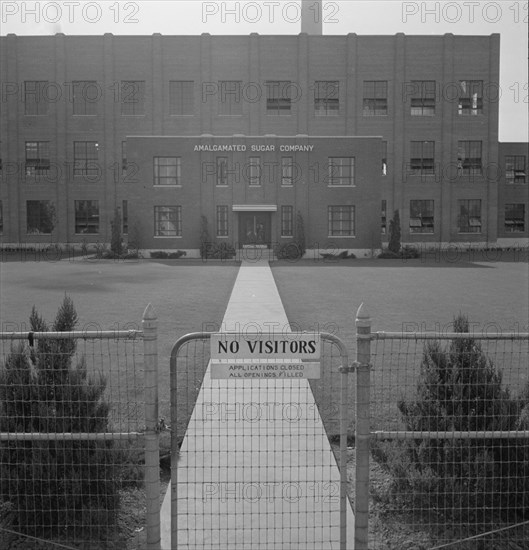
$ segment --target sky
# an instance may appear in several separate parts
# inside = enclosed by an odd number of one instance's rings
[[[219,1],[185,0],[119,0],[17,1],[0,0],[0,35],[15,33],[19,35],[50,35],[60,32],[71,35],[114,33],[131,35],[159,33],[168,35],[225,34],[298,34],[301,29],[299,0]],[[360,35],[405,33],[419,35],[452,33],[463,35],[479,35],[500,34],[500,109],[499,140],[505,142],[529,141],[528,98],[528,0],[461,0],[457,1],[349,0],[326,1],[322,0],[323,35],[341,35],[354,32]]]

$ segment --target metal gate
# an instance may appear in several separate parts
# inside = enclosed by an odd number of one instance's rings
[[[240,333],[201,333],[186,334],[173,345],[170,362],[172,446],[171,503],[171,548],[245,549],[334,548],[344,550],[352,547],[353,517],[347,491],[347,434],[352,435],[354,398],[351,373],[355,370],[349,363],[347,349],[340,339],[329,333],[310,333],[321,343],[319,363],[285,359],[251,362],[235,359],[224,363],[220,370],[226,371],[228,363],[240,373],[235,379],[219,378],[217,360],[211,361],[211,343],[221,338],[241,337]],[[275,336],[258,333],[245,333],[242,337],[246,341]],[[289,341],[306,338],[308,333],[284,333]],[[332,435],[340,439],[333,453],[330,442]],[[249,374],[249,369],[260,371],[259,375]],[[313,377],[319,367],[320,379]],[[298,373],[312,372],[307,377]]]

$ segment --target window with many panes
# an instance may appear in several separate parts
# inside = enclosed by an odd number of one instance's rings
[[[339,81],[316,81],[314,91],[314,107],[316,116],[337,116],[339,113]]]
[[[26,203],[26,218],[27,234],[51,234],[55,226],[56,220],[55,208],[53,203],[48,200],[28,200]]]
[[[328,172],[328,186],[354,186],[354,157],[329,157]]]
[[[294,182],[294,176],[293,172],[294,168],[293,161],[293,157],[282,157],[281,162],[281,185],[286,186],[292,186]]]
[[[410,144],[410,173],[417,175],[431,175],[435,173],[435,141],[412,141]]]
[[[73,115],[80,116],[90,116],[97,115],[97,106],[100,99],[100,91],[96,81],[74,81],[72,84]]]
[[[218,205],[216,208],[216,226],[217,232],[216,230],[217,237],[228,237],[229,233],[228,220],[228,205]]]
[[[434,233],[434,200],[410,200],[410,219],[409,221],[410,233]]]
[[[510,184],[514,184],[519,183],[523,184],[527,182],[526,175],[526,157],[522,155],[516,155],[512,156],[505,156],[505,173],[506,183]]]
[[[126,116],[140,116],[145,114],[145,81],[121,81],[121,115]]]
[[[482,224],[481,217],[481,200],[477,199],[472,199],[470,200],[458,200],[458,207],[459,212],[458,217],[458,229],[459,233],[481,233],[481,228]]]
[[[411,103],[410,112],[412,116],[431,116],[435,115],[436,91],[436,86],[435,81],[411,81]]]
[[[505,204],[505,213],[504,226],[506,232],[511,232],[516,233],[525,231],[525,203],[516,203],[514,204]]]
[[[469,80],[461,80],[459,83],[459,92],[458,115],[466,115],[475,116],[483,113],[483,81]]]
[[[293,206],[287,205],[281,207],[281,237],[293,237]]]
[[[176,206],[154,206],[154,235],[157,237],[182,237],[182,226],[181,205]]]
[[[280,116],[285,115],[291,115],[292,94],[291,96],[292,88],[292,83],[289,81],[266,81],[267,99],[267,105],[266,107],[268,115],[276,115]]]
[[[73,172],[74,176],[80,176],[97,177],[100,173],[98,162],[98,154],[99,146],[98,142],[86,142],[74,142],[74,163]]]
[[[260,161],[261,161],[260,157],[249,157],[249,164],[247,168],[247,172],[249,180],[249,186],[261,186],[261,165]]]
[[[227,173],[228,157],[222,156],[218,156],[216,159],[216,186],[228,186],[228,175]]]
[[[355,232],[354,221],[355,206],[328,206],[328,232],[329,236],[334,237],[345,236],[349,237],[354,236]]]
[[[50,168],[50,160],[49,141],[31,141],[25,143],[25,151],[26,155],[25,166],[25,172],[27,177],[48,175]]]
[[[159,186],[172,186],[181,185],[181,157],[154,157],[154,185]]]
[[[388,88],[387,81],[364,81],[363,88],[363,116],[383,116],[388,114],[388,98],[387,100]]]
[[[387,231],[387,201],[382,199],[381,204],[381,235],[385,235]]]
[[[75,200],[75,234],[95,234],[99,233],[99,200]]]
[[[194,114],[194,81],[169,81],[169,103],[170,115],[182,116]]]
[[[242,115],[242,97],[241,95],[242,81],[220,81],[218,89],[218,113],[222,116],[237,116]]]
[[[482,172],[482,141],[458,141],[458,172],[463,175],[480,175]]]
[[[49,93],[51,93],[48,88],[48,81],[24,81],[24,103],[25,115],[48,115],[49,99]]]

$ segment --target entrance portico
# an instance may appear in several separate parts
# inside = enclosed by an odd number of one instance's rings
[[[273,213],[277,211],[277,205],[233,205],[233,212],[238,213],[236,217],[238,226],[238,238],[239,248],[252,247],[257,247],[270,248],[276,237],[272,222]]]

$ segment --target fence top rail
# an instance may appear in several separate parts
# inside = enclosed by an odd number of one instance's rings
[[[529,333],[513,332],[497,333],[475,332],[471,333],[431,332],[382,332],[374,332],[370,335],[373,340],[442,340],[463,339],[486,340],[529,340]]]
[[[0,340],[29,340],[30,342],[34,339],[86,339],[134,339],[143,337],[143,331],[139,330],[97,330],[95,331],[69,331],[55,332],[51,331],[47,332],[0,332]]]

